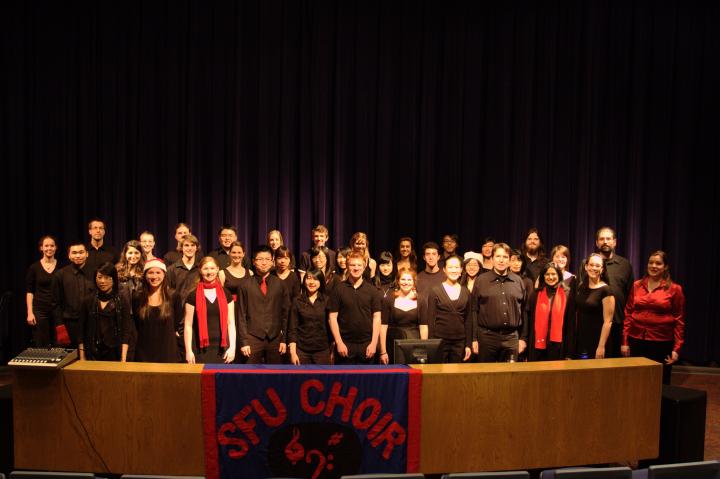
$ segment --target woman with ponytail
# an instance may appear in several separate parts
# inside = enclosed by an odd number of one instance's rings
[[[235,356],[236,333],[235,324],[235,311],[233,299],[231,293],[223,287],[218,277],[219,267],[214,258],[205,256],[200,262],[197,286],[190,291],[186,299],[185,309],[184,338],[187,364],[202,363],[233,363]]]

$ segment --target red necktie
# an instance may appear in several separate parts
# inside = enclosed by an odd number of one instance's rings
[[[261,282],[260,285],[261,292],[266,296],[267,294],[267,286],[265,277],[263,277]]]

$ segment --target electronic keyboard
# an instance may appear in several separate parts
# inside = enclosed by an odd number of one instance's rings
[[[8,362],[8,366],[12,367],[21,368],[59,369],[78,358],[78,354],[76,349],[55,348],[28,348],[19,354],[19,355]]]

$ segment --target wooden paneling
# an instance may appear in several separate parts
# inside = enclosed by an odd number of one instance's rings
[[[423,370],[421,442],[421,471],[425,473],[536,468],[622,461],[657,456],[661,392],[661,365],[642,358],[625,359],[502,364],[467,364],[418,366]],[[58,372],[17,371],[14,385],[15,453],[16,468],[28,469],[149,474],[204,475],[200,389],[200,373],[203,366],[77,362]]]
[[[15,428],[15,468],[50,470],[150,474],[204,475],[204,466],[200,401],[200,374],[202,366],[193,365],[125,364],[101,362],[76,362],[63,370],[54,372],[36,371],[17,371],[13,396]]]
[[[438,365],[422,366],[423,374],[421,445],[421,470],[426,473],[465,471],[521,469],[611,462],[653,457],[657,456],[658,446],[661,388],[661,365],[642,358],[504,364]]]

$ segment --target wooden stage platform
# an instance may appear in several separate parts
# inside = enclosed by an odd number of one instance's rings
[[[657,456],[661,397],[661,365],[643,358],[497,364],[458,364],[417,366],[423,371],[420,473],[543,468],[572,465],[633,461]],[[134,474],[204,475],[200,380],[202,365],[92,362],[76,362],[59,371],[17,370],[13,389],[15,469],[103,472]]]

